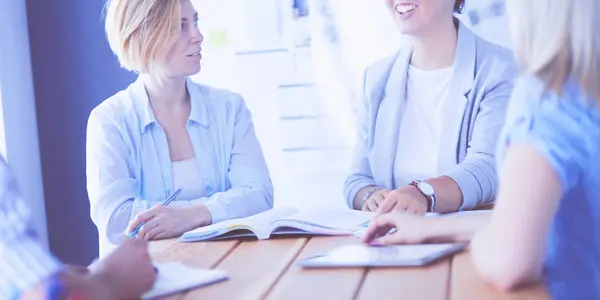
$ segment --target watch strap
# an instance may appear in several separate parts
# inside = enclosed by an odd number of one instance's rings
[[[435,193],[434,193],[430,195],[426,194],[420,187],[419,184],[423,182],[419,180],[414,180],[409,184],[415,187],[423,196],[427,198],[427,212],[434,212],[436,204],[436,200]]]

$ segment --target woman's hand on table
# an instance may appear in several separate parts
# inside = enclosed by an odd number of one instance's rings
[[[361,208],[362,211],[369,212],[373,212],[377,211],[378,207],[382,205],[384,202],[387,196],[391,191],[392,190],[386,189],[379,189],[371,194],[363,204]]]
[[[127,235],[143,222],[147,222],[142,225],[136,236],[149,240],[163,239],[177,237],[190,230],[200,227],[208,225],[212,223],[212,217],[206,206],[202,204],[180,208],[166,207],[159,204],[148,210],[139,214],[131,220],[126,231]]]
[[[411,213],[417,215],[425,215],[428,209],[428,200],[415,186],[407,186],[388,192],[384,201],[380,204],[376,211],[378,215],[380,215],[395,211]]]
[[[406,212],[394,211],[375,217],[368,228],[363,238],[363,242],[368,244],[375,245],[410,244],[420,243],[424,242],[433,236],[431,228],[432,220],[425,217]],[[394,233],[389,233],[391,229],[395,229]]]
[[[444,216],[436,216],[430,217],[417,215],[402,211],[394,211],[375,217],[366,232],[363,238],[363,242],[373,245],[414,244],[432,242],[470,242],[476,232],[485,227],[489,224],[490,212],[484,211],[458,215]],[[390,233],[393,228],[394,232]]]

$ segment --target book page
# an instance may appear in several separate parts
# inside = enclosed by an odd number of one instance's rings
[[[371,219],[368,220],[360,225],[359,227],[362,228],[368,228],[371,222]],[[433,217],[438,216],[441,214],[433,212],[430,212],[425,214],[426,217]]]
[[[293,222],[298,222],[324,228],[342,230],[352,231],[358,228],[363,224],[371,220],[374,215],[373,213],[364,212],[355,210],[345,209],[329,209],[327,210],[315,210],[300,212],[285,218],[277,222],[278,225],[287,226],[293,226]]]
[[[283,208],[279,208],[271,209],[266,211],[246,218],[245,221],[247,225],[254,229],[254,231],[259,235],[259,238],[268,238],[269,234],[270,234],[269,230],[273,222],[286,217],[294,214],[298,212],[296,209],[287,207]]]
[[[268,229],[271,223],[276,220],[295,213],[298,211],[291,208],[278,208],[276,209],[272,209],[244,218],[239,218],[222,221],[208,226],[202,227],[186,232],[183,237],[184,239],[189,239],[194,237],[209,236],[211,237],[215,234],[221,235],[234,230],[245,229],[253,231],[259,238],[264,238],[268,237]]]

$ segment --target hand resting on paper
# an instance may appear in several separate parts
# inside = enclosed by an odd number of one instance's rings
[[[212,217],[206,206],[202,204],[180,208],[166,207],[159,204],[148,210],[139,214],[131,220],[126,231],[127,234],[131,233],[141,222],[146,222],[140,229],[136,236],[148,240],[166,239],[180,236],[187,231],[200,227],[208,225],[212,223]]]

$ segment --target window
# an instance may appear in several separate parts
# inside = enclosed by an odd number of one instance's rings
[[[323,84],[322,79],[314,76],[313,67],[322,59],[311,45],[310,10],[310,1],[260,0],[237,2],[233,6],[231,0],[192,0],[199,14],[199,25],[204,37],[202,71],[191,79],[213,86],[232,90],[244,96],[246,103],[252,114],[257,135],[265,155],[275,189],[275,206],[289,206],[304,209],[314,207],[344,207],[342,187],[351,158],[351,146],[355,130],[350,126],[346,126],[348,115],[335,108],[339,103],[350,105],[348,97],[339,96],[346,94],[345,86],[339,84],[336,73],[329,73],[325,79],[332,79],[335,90],[334,95],[324,94],[331,86],[330,82]],[[328,71],[335,68],[329,66]]]

